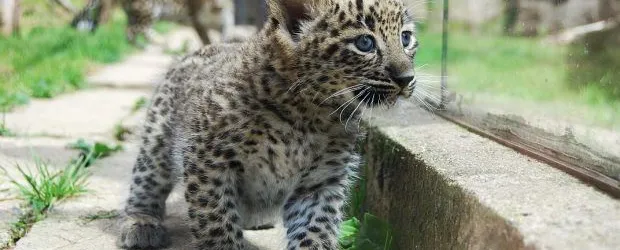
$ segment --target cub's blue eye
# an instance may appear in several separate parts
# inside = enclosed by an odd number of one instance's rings
[[[376,47],[375,41],[373,37],[369,35],[362,35],[358,37],[357,37],[355,41],[355,45],[360,51],[365,52],[369,52],[373,51]]]
[[[411,45],[412,36],[412,32],[408,31],[403,31],[401,35],[401,40],[404,47],[409,47],[410,43]]]

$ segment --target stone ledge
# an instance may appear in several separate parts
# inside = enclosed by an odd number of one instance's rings
[[[369,133],[366,146],[367,178],[367,207],[370,212],[389,221],[394,231],[394,249],[617,249],[620,241],[620,202],[564,173],[467,131],[419,109],[412,103],[401,103],[400,107],[373,117],[369,122],[374,126]]]

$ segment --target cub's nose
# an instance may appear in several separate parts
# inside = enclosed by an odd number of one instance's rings
[[[408,86],[411,82],[415,80],[415,74],[411,67],[407,65],[406,67],[399,67],[391,66],[387,67],[387,70],[391,78],[399,87],[404,88]]]
[[[412,74],[408,75],[405,75],[394,77],[393,80],[395,82],[402,88],[404,88],[408,86],[413,80],[414,82],[415,76]]]

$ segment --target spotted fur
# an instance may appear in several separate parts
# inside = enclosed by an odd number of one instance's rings
[[[169,72],[157,89],[148,112],[141,149],[133,171],[130,195],[127,202],[119,242],[124,248],[155,248],[167,245],[163,223],[165,212],[165,201],[179,176],[185,184],[185,198],[189,204],[189,224],[196,249],[256,249],[244,239],[242,230],[282,221],[287,229],[288,249],[338,249],[337,238],[348,187],[360,161],[354,146],[361,133],[357,124],[363,110],[380,105],[391,106],[399,96],[409,97],[415,85],[413,59],[417,46],[414,37],[411,45],[404,47],[401,37],[404,31],[413,32],[414,26],[400,0],[269,0],[269,19],[260,33],[252,40],[242,44],[225,44],[208,46],[185,58]],[[372,36],[376,42],[376,50],[361,52],[355,44],[360,36]]]

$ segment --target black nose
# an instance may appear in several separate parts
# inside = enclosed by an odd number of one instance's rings
[[[387,70],[390,75],[392,79],[399,87],[404,88],[410,84],[408,83],[410,83],[415,80],[415,75],[413,71],[408,69],[404,69],[392,66],[388,66]]]
[[[393,80],[395,82],[402,88],[406,87],[407,86],[413,81],[414,81],[415,77],[414,75],[408,75],[404,76],[394,77]]]

